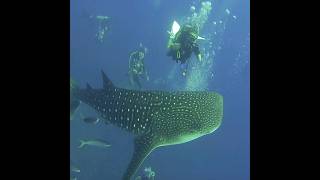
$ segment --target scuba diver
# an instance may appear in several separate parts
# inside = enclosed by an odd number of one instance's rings
[[[97,21],[98,25],[98,32],[96,34],[97,40],[101,42],[103,42],[106,34],[110,29],[110,17],[106,16],[100,16],[102,15],[94,16],[92,15],[88,18],[93,18]]]
[[[144,170],[144,172],[142,176],[138,176],[134,179],[137,180],[154,180],[155,178],[155,172],[150,168],[152,167],[148,167],[147,169],[147,166]]]
[[[169,51],[167,52],[167,56],[171,56],[173,60],[174,60],[178,63],[185,64],[187,60],[191,57],[192,53],[194,53],[199,61],[200,61],[201,63],[202,59],[200,51],[199,46],[196,42],[197,39],[205,39],[198,36],[199,34],[199,27],[196,25],[190,24],[186,24],[184,25],[180,28],[179,24],[175,21],[174,21],[171,32],[169,32],[170,36],[170,38],[168,44]],[[187,66],[184,70],[183,74],[185,77],[187,68]]]
[[[144,59],[147,52],[147,48],[142,46],[141,42],[140,45],[139,49],[135,51],[130,54],[129,63],[129,72],[128,70],[129,79],[131,86],[135,88],[141,89],[141,84],[139,78],[140,76],[144,75],[147,81],[149,81],[149,77],[146,70],[145,71]]]

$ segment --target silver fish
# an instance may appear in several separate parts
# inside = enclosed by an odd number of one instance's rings
[[[80,146],[79,144],[78,148],[82,148],[86,146],[87,145],[100,147],[104,148],[111,147],[111,144],[108,142],[101,140],[95,139],[97,140],[80,140]]]
[[[71,171],[75,172],[80,173],[80,169],[74,165],[71,164],[70,167]]]
[[[90,124],[96,124],[101,120],[99,118],[95,117],[87,117],[83,118],[83,121]]]

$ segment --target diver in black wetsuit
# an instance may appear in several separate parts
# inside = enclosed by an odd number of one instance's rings
[[[199,31],[199,27],[196,25],[186,24],[175,34],[177,35],[171,35],[169,41],[168,46],[169,50],[167,53],[167,55],[172,57],[176,62],[180,62],[182,64],[186,63],[186,62],[191,56],[193,52],[196,55],[198,60],[201,61],[202,59],[198,44],[197,45],[196,41],[198,38]]]
[[[143,47],[141,43],[139,49],[135,51],[130,54],[129,63],[129,72],[128,72],[130,84],[135,88],[140,89],[142,88],[139,78],[140,76],[144,75],[147,80],[149,80],[149,77],[146,70],[145,71],[144,59],[147,52],[147,48]]]

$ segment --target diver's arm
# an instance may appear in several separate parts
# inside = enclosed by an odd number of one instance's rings
[[[182,32],[178,31],[175,36],[173,33],[169,32],[170,37],[169,38],[168,45],[167,43],[167,48],[171,48],[173,45],[177,43],[179,38],[181,34],[181,33]]]
[[[170,37],[167,45],[167,48],[171,48],[171,47],[173,43],[173,39],[171,38]]]
[[[168,31],[169,35],[169,40],[168,41],[167,48],[170,48],[172,44],[175,37],[175,35],[171,32]]]

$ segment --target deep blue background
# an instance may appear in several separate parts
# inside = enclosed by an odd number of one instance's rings
[[[221,127],[214,133],[184,144],[159,148],[152,152],[141,167],[138,174],[140,174],[144,167],[151,166],[156,172],[156,179],[165,180],[194,180],[198,179],[205,180],[248,180],[250,169],[249,112],[250,101],[249,72],[250,57],[249,56],[250,42],[249,0],[238,1],[234,0],[214,0],[212,4],[212,10],[209,18],[203,30],[202,34],[212,34],[218,32],[213,42],[216,46],[213,71],[215,76],[209,82],[209,89],[216,91],[224,96],[224,117]],[[180,0],[71,0],[71,30],[70,34],[71,40],[71,54],[70,61],[72,78],[83,87],[87,81],[94,87],[101,87],[100,69],[103,69],[113,82],[120,87],[127,87],[128,81],[125,74],[128,69],[128,60],[129,52],[133,50],[142,42],[148,49],[145,63],[150,75],[151,82],[143,82],[144,86],[149,89],[159,89],[159,86],[152,83],[156,79],[167,77],[169,72],[176,63],[166,56],[167,33],[174,19],[180,19],[188,15],[190,6],[194,4],[198,9],[201,1]],[[84,180],[94,179],[98,180],[109,179],[116,180],[120,179],[130,160],[133,146],[132,135],[112,126],[107,126],[102,123],[96,126],[86,124],[80,120],[79,113],[88,114],[95,114],[90,109],[82,105],[71,124],[71,161],[81,169],[81,173],[72,173],[72,175]],[[89,18],[89,15],[105,15],[110,17],[110,30],[106,35],[103,44],[96,40],[95,35],[98,29],[97,22]],[[112,144],[111,149],[102,149],[91,147],[81,150],[76,148],[81,138],[104,138]],[[213,26],[213,21],[223,20],[223,24]],[[175,86],[171,83],[165,90],[175,90]],[[226,7],[231,10],[230,16],[225,11]],[[231,16],[236,15],[236,20]]]

